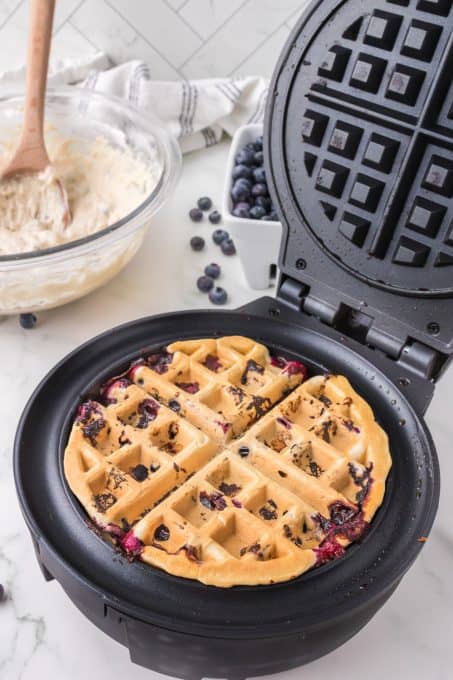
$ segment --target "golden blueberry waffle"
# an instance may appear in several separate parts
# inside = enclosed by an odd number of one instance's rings
[[[374,419],[372,410],[343,376],[318,376],[308,379],[304,365],[269,355],[268,349],[248,338],[232,337],[177,342],[133,365],[127,373],[110,381],[101,390],[99,401],[89,400],[80,406],[66,449],[64,465],[67,482],[97,527],[126,553],[170,573],[220,587],[266,584],[290,580],[312,567],[342,556],[348,544],[362,538],[383,498],[386,478],[391,465],[387,436]]]

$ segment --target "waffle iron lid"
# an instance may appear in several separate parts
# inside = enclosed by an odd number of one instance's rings
[[[364,314],[376,331],[401,340],[415,339],[447,357],[453,353],[453,120],[452,47],[453,5],[450,0],[316,0],[308,6],[285,46],[272,80],[266,115],[266,161],[269,187],[285,228],[280,257],[280,295],[287,295],[288,279],[301,285],[295,289],[307,311],[325,309],[331,318],[348,307]]]

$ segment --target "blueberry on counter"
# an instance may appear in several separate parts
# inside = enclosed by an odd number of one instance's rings
[[[262,219],[265,215],[266,217],[266,211],[262,206],[256,205],[250,209],[249,213],[251,218],[254,219]]]
[[[211,212],[208,219],[209,219],[210,223],[215,224],[219,224],[222,218],[220,211],[215,210]]]
[[[25,314],[21,314],[19,318],[19,320],[21,327],[27,330],[33,329],[36,325],[37,321],[37,319],[35,315],[31,313],[27,313]]]
[[[204,272],[207,277],[211,277],[212,279],[216,279],[220,277],[221,269],[219,265],[215,263],[212,263],[208,265],[205,268]]]
[[[214,280],[208,275],[204,275],[206,276],[202,276],[197,279],[197,286],[200,291],[204,293],[208,292],[213,288],[214,284]]]
[[[216,287],[211,290],[209,294],[209,298],[212,303],[216,305],[222,305],[226,303],[228,297],[227,293],[222,287]]]
[[[227,231],[220,229],[216,229],[212,234],[212,238],[214,242],[216,245],[220,245],[223,241],[229,239],[229,235]]]
[[[229,238],[227,238],[222,241],[220,245],[223,253],[224,254],[228,256],[231,256],[236,254],[236,249],[233,240]]]
[[[252,179],[253,175],[253,169],[248,166],[243,164],[239,164],[234,167],[232,171],[232,179],[234,180],[242,178],[247,179]]]
[[[202,220],[203,216],[202,210],[199,209],[201,208],[194,208],[190,210],[189,215],[191,220],[195,222],[199,222]]]
[[[207,211],[210,210],[212,206],[212,202],[211,198],[207,197],[202,197],[198,200],[197,204],[199,209],[203,211]]]
[[[203,238],[199,236],[195,236],[191,238],[190,243],[192,250],[197,251],[197,252],[203,250],[204,246],[205,246],[205,242]]]

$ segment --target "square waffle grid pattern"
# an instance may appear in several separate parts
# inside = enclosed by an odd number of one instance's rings
[[[68,478],[77,479],[79,475],[74,475],[74,465],[81,473],[76,493],[102,524],[114,523],[124,527],[125,523],[132,524],[181,484],[216,452],[217,446],[210,438],[164,405],[157,402],[143,390],[133,385],[125,387],[120,386],[111,393],[115,402],[105,408],[96,402],[89,402],[86,422],[72,431],[70,443],[77,453],[75,457],[65,458],[66,474]]]
[[[267,583],[293,577],[316,563],[318,548],[327,530],[317,518],[330,518],[334,505],[353,514],[356,525],[351,531],[363,529],[364,519],[354,510],[369,491],[367,484],[372,468],[367,457],[367,430],[363,428],[362,419],[340,381],[315,378],[301,386],[253,426],[246,434],[223,449],[188,481],[139,522],[133,529],[145,546],[142,558],[180,575],[192,575],[206,582],[216,581],[218,585],[232,585],[240,579],[241,583]],[[378,469],[373,501],[381,503],[383,494],[382,471]],[[339,545],[346,545],[353,536],[343,535]],[[249,561],[255,562],[252,570],[247,567]]]
[[[236,436],[263,414],[288,390],[300,383],[304,376],[296,370],[292,371],[290,363],[288,370],[272,365],[266,347],[245,338],[236,336],[217,340],[187,341],[170,345],[168,349],[172,356],[172,361],[160,368],[161,358],[151,359],[151,365],[138,366],[133,372],[133,379],[135,383],[144,387],[148,392],[215,438],[224,441]]]
[[[65,472],[73,491],[99,526],[110,528],[114,537],[133,528],[133,539],[143,543],[142,559],[173,573],[226,587],[238,583],[267,583],[292,578],[314,565],[319,557],[317,552],[329,529],[321,520],[330,516],[336,503],[358,523],[355,530],[362,529],[381,502],[390,461],[385,433],[378,427],[368,406],[356,395],[343,377],[316,377],[297,387],[304,376],[288,374],[288,366],[275,368],[288,386],[290,379],[294,388],[289,395],[233,440],[222,442],[202,431],[155,397],[155,390],[131,383],[128,378],[116,379],[107,390],[108,407],[92,401],[82,405],[65,457]],[[355,537],[345,532],[335,547],[340,551]],[[134,367],[132,377],[139,382],[141,373]],[[222,348],[216,355],[217,361],[226,359]],[[373,444],[382,461],[373,459]],[[175,349],[175,366],[181,367]],[[287,391],[280,385],[280,398]],[[252,571],[245,565],[254,562]],[[186,357],[192,355],[188,344]],[[368,484],[373,471],[373,484]]]
[[[400,279],[409,276],[408,268],[428,268],[434,273],[435,287],[452,289],[448,265],[453,264],[452,216],[453,178],[453,106],[451,24],[452,4],[432,1],[388,2],[370,3],[370,12],[348,24],[339,43],[336,33],[341,22],[339,18],[327,29],[333,45],[327,52],[310,47],[304,57],[312,75],[311,87],[297,103],[303,107],[300,131],[303,143],[303,165],[296,159],[293,164],[293,187],[301,186],[300,172],[307,175],[323,217],[312,219],[323,242],[348,264],[348,256],[353,266],[375,278],[387,272],[389,281],[396,265],[404,266],[406,273],[399,273]],[[307,205],[307,197],[300,196],[301,206]],[[358,268],[357,261],[359,251],[364,255]],[[440,67],[432,70],[438,59]]]

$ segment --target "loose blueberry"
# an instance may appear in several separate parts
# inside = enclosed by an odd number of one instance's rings
[[[262,196],[261,195],[254,198],[254,205],[260,206],[264,208],[266,212],[268,212],[272,210],[273,206],[270,197]]]
[[[233,186],[231,190],[231,196],[232,200],[236,203],[238,202],[245,201],[250,197],[251,191],[251,186],[246,184],[249,180],[237,180]]]
[[[250,216],[250,207],[248,203],[242,202],[238,202],[240,203],[236,204],[232,211],[232,213],[235,217],[244,218],[249,218]]]
[[[229,238],[227,238],[221,242],[221,249],[224,255],[231,256],[235,254],[236,254],[236,249],[233,240]]]
[[[264,183],[258,183],[254,184],[251,191],[252,195],[256,197],[259,196],[268,196],[268,189],[266,184]]]
[[[210,291],[213,287],[214,283],[213,279],[209,276],[202,276],[198,278],[197,282],[197,286],[200,291],[206,293]]]
[[[226,303],[227,299],[227,293],[222,287],[216,287],[211,290],[209,294],[209,298],[212,303],[216,305],[222,305]]]
[[[243,148],[247,149],[248,150],[255,151],[254,147],[254,143],[252,142],[248,142]]]
[[[261,134],[255,141],[253,147],[254,145],[254,150],[257,151],[255,152],[262,151],[263,147],[263,137]]]
[[[210,210],[212,206],[212,202],[211,198],[207,197],[201,197],[197,202],[198,208],[203,211],[205,211]]]
[[[224,240],[229,239],[229,235],[227,231],[220,229],[216,229],[212,234],[212,238],[214,242],[216,245],[220,245]]]
[[[202,211],[198,208],[194,208],[190,210],[189,215],[191,220],[195,222],[199,222],[203,219],[203,215]]]
[[[195,251],[202,251],[205,245],[205,242],[203,238],[199,236],[195,236],[191,238],[190,243],[191,248]]]
[[[19,319],[21,327],[28,330],[34,328],[37,322],[37,319],[35,315],[31,313],[26,313],[28,314],[21,314]]]
[[[254,163],[254,153],[252,149],[244,148],[238,152],[235,158],[236,165],[243,165],[252,166]]]
[[[264,208],[258,205],[254,205],[250,210],[250,217],[253,219],[259,219],[263,218],[266,214],[266,212]]]
[[[242,178],[247,179],[252,179],[253,173],[252,168],[246,165],[240,164],[233,168],[232,173],[232,179],[234,180]]]
[[[254,161],[255,165],[260,166],[262,166],[264,161],[264,155],[262,151],[258,151],[254,153]]]
[[[208,219],[209,219],[210,223],[215,224],[219,224],[222,218],[222,217],[219,211],[215,210],[211,212]]]
[[[213,278],[211,279],[216,279],[220,277],[221,269],[219,265],[215,263],[212,263],[206,266],[204,271],[206,275],[207,276]]]
[[[258,167],[254,169],[253,174],[256,183],[265,183],[266,181],[266,176],[265,169],[262,167]]]
[[[145,465],[141,464],[137,464],[134,468],[131,469],[131,474],[136,481],[141,482],[145,481],[147,479],[148,475],[148,469]]]

